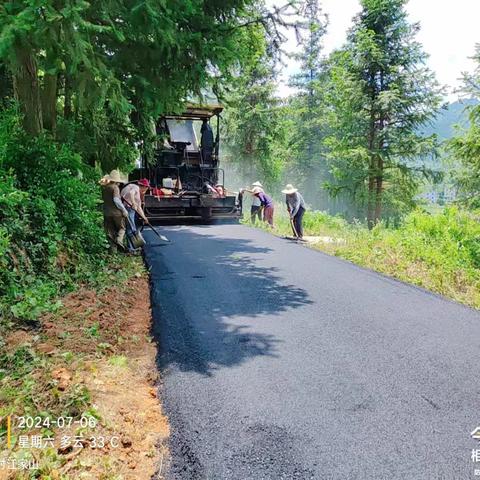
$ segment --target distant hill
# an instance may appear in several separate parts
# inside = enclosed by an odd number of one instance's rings
[[[455,125],[459,125],[465,127],[468,125],[468,112],[465,111],[467,107],[478,104],[478,100],[472,99],[467,99],[463,100],[459,100],[452,103],[448,104],[446,108],[441,110],[432,124],[422,128],[422,132],[426,135],[437,134],[440,141],[446,140],[455,136]]]

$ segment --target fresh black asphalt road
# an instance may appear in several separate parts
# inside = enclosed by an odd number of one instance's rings
[[[161,247],[151,232],[147,232],[146,258],[151,273],[154,331],[159,343],[159,365],[163,380],[160,392],[171,430],[169,445],[171,457],[166,479],[184,480],[377,479],[473,480],[480,465],[472,460],[472,450],[480,449],[480,444],[469,435],[480,423],[480,313],[450,301],[262,231],[239,225],[165,227],[161,229],[173,242]]]

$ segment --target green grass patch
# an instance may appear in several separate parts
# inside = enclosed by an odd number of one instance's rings
[[[110,365],[117,367],[124,368],[128,367],[128,358],[122,355],[113,355],[108,361]]]

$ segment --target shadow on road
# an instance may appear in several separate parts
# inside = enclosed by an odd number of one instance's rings
[[[167,230],[167,234],[173,243],[163,248],[154,247],[155,240],[151,234],[146,235],[149,244],[145,250],[146,263],[150,269],[153,319],[153,333],[160,345],[159,364],[161,368],[173,368],[209,375],[218,368],[235,366],[255,356],[275,356],[278,339],[267,331],[273,316],[311,303],[305,290],[291,284],[272,266],[276,261],[268,256],[278,254],[266,246],[259,246],[252,240],[212,234],[208,228],[197,227]],[[274,321],[283,322],[285,318],[280,317]]]

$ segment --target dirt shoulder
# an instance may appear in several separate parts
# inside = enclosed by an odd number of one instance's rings
[[[160,480],[167,456],[166,443],[169,431],[157,395],[156,346],[150,337],[151,317],[148,278],[139,262],[138,270],[122,286],[112,285],[101,293],[84,289],[62,299],[63,307],[57,312],[43,318],[39,330],[18,330],[11,332],[6,343],[7,349],[0,358],[0,479],[42,478],[47,479],[150,479],[155,472]]]

